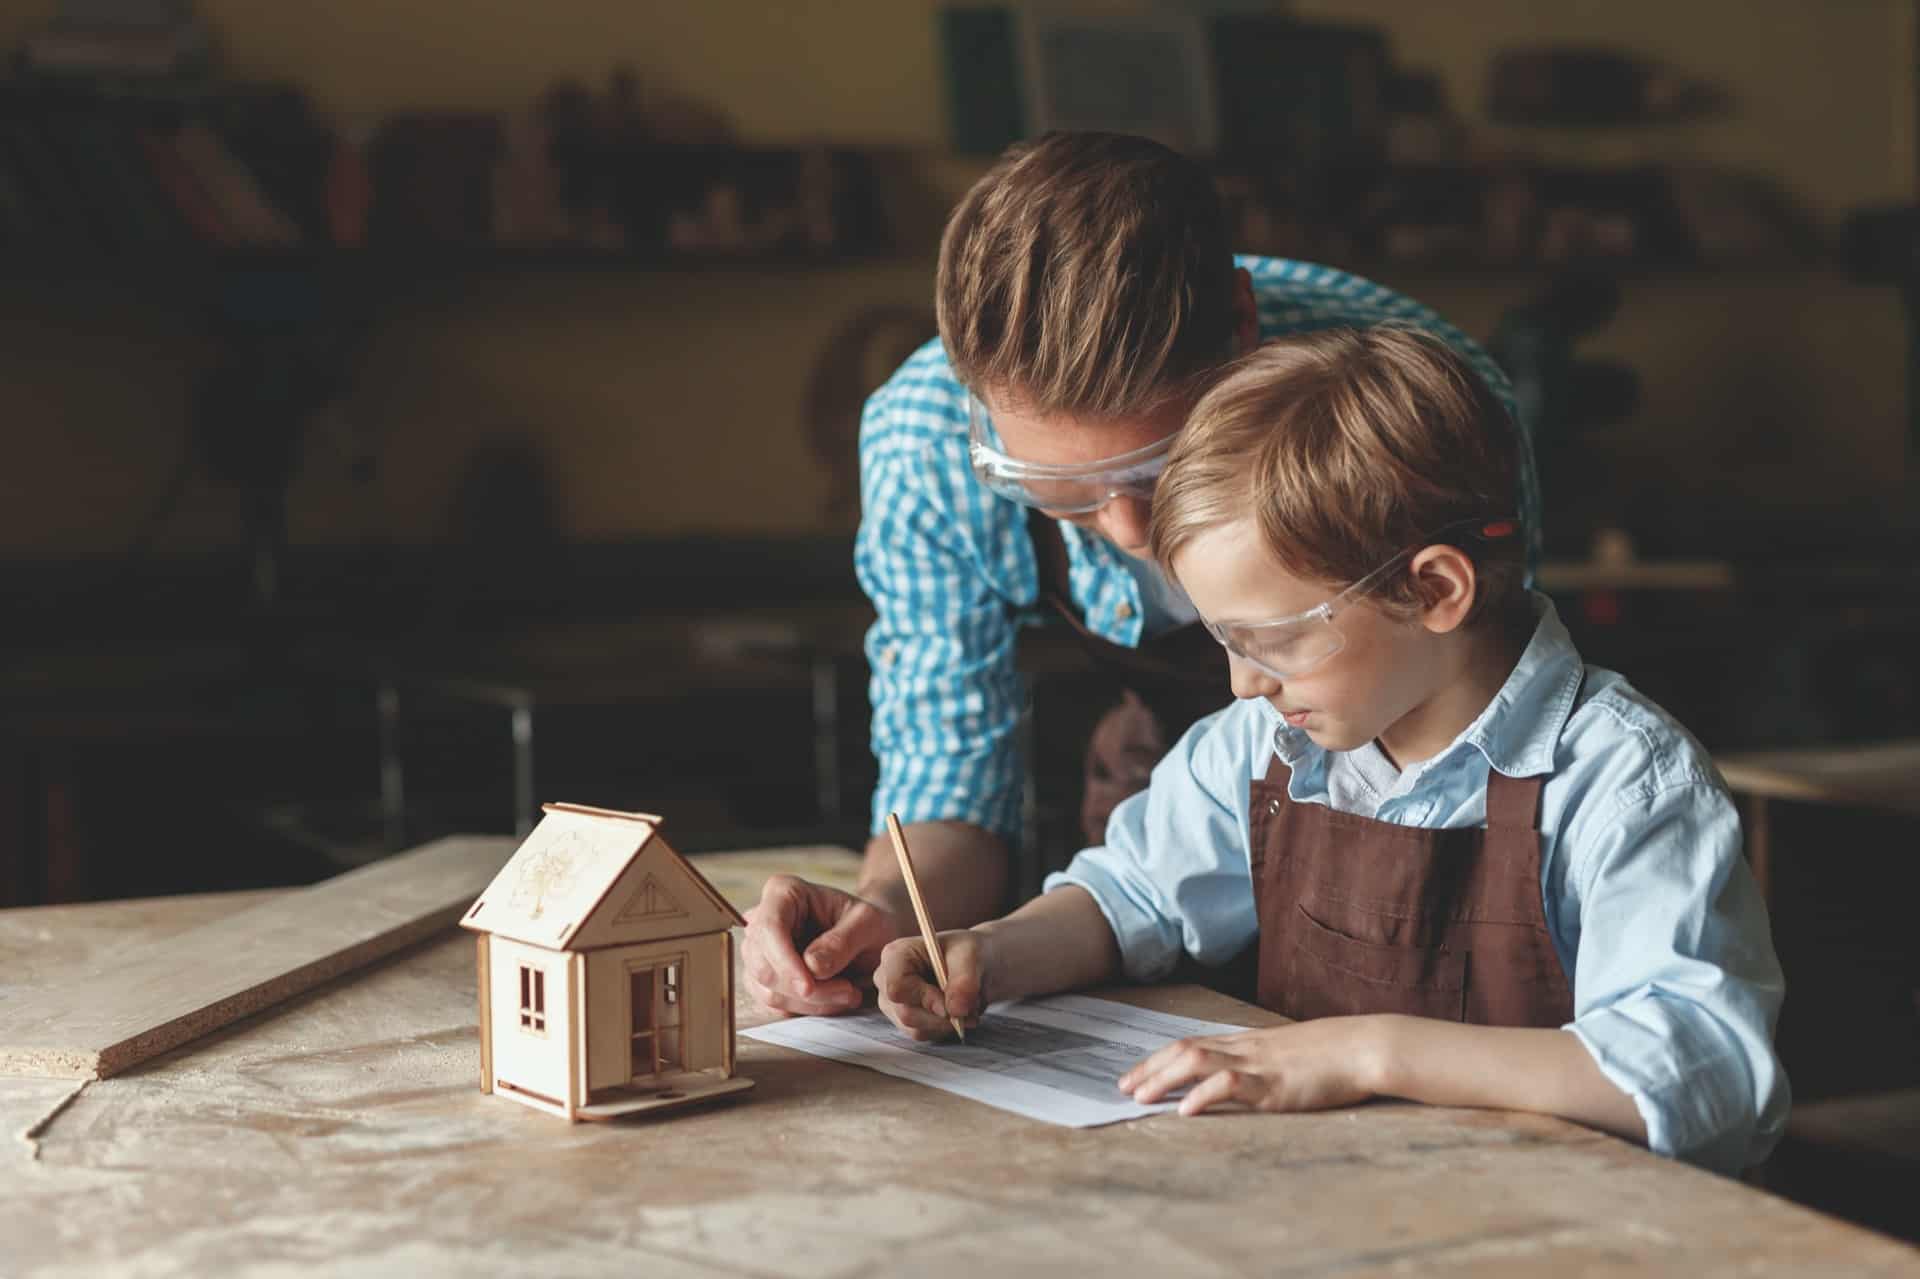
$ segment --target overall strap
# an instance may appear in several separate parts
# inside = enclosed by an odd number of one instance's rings
[[[1058,601],[1055,606],[1071,613],[1070,563],[1067,549],[1057,522],[1036,508],[1026,508],[1026,523],[1036,560],[1040,596],[1043,603]]]
[[[1538,820],[1545,775],[1520,778],[1511,777],[1495,769],[1490,769],[1485,795],[1488,830],[1513,829],[1531,832],[1538,830]]]

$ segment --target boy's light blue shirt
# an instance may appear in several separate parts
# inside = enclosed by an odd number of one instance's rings
[[[1705,752],[1680,726],[1614,672],[1584,666],[1550,602],[1536,594],[1537,629],[1516,667],[1490,705],[1444,752],[1405,771],[1383,794],[1356,774],[1348,755],[1323,750],[1283,722],[1264,698],[1239,701],[1195,725],[1156,767],[1150,788],[1115,808],[1103,846],[1084,850],[1044,888],[1076,884],[1092,894],[1118,939],[1127,975],[1141,981],[1164,977],[1184,951],[1205,964],[1225,963],[1258,934],[1250,875],[1248,786],[1277,754],[1292,768],[1289,795],[1304,803],[1377,798],[1367,817],[1423,828],[1477,827],[1485,824],[1484,791],[1490,765],[1514,777],[1550,773],[1542,794],[1542,894],[1549,931],[1574,992],[1574,1019],[1569,1025],[1609,1080],[1634,1099],[1653,1150],[1732,1174],[1766,1156],[1783,1131],[1790,1093],[1771,1041],[1784,987],[1763,902],[1743,858],[1738,814]]]
[[[854,549],[856,574],[877,613],[866,639],[872,710],[870,740],[880,767],[872,803],[872,831],[882,830],[885,813],[896,812],[903,821],[956,820],[981,826],[1011,840],[1018,831],[1024,762],[1018,727],[1028,696],[1013,656],[1019,615],[1035,615],[1040,583],[1023,508],[984,489],[969,469],[966,397],[937,338],[917,351],[867,400],[859,436],[863,514]],[[1462,353],[1510,408],[1514,405],[1508,380],[1486,353],[1431,309],[1368,280],[1312,263],[1243,255],[1235,261],[1251,275],[1261,338],[1336,327],[1396,323],[1432,331]],[[1184,619],[1176,602],[1141,587],[1158,569],[1134,560],[1098,537],[1063,524],[1072,594],[1093,633],[1131,647]],[[1517,506],[1532,548],[1538,545],[1539,498],[1525,432]]]

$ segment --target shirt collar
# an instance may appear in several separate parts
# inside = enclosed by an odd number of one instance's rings
[[[1584,674],[1584,666],[1550,598],[1532,591],[1531,602],[1537,620],[1535,629],[1517,664],[1489,704],[1438,757],[1418,767],[1424,768],[1456,751],[1462,743],[1473,745],[1486,757],[1491,767],[1511,777],[1528,777],[1552,773],[1557,741],[1573,708]],[[1272,724],[1275,753],[1298,775],[1301,761],[1311,757],[1309,768],[1324,763],[1324,754],[1304,731],[1288,726],[1265,699],[1260,699]]]
[[[1537,621],[1534,632],[1515,667],[1490,703],[1456,740],[1478,747],[1493,768],[1510,777],[1528,777],[1552,773],[1558,739],[1573,709],[1584,675],[1584,666],[1550,598],[1535,591],[1530,596]]]

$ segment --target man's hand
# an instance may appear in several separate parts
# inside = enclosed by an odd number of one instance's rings
[[[745,914],[748,924],[741,948],[742,972],[749,994],[763,1009],[785,1015],[832,1015],[859,1008],[883,947],[903,933],[898,921],[888,909],[855,895],[787,875],[775,875],[766,882],[760,902]]]
[[[918,1042],[952,1036],[951,1016],[971,1028],[991,998],[988,994],[986,936],[978,930],[954,930],[937,935],[948,979],[944,995],[937,981],[925,941],[919,936],[904,937],[885,946],[875,977],[877,1006],[902,1030]]]
[[[1164,1047],[1130,1069],[1119,1081],[1119,1088],[1140,1103],[1155,1103],[1171,1092],[1193,1085],[1178,1107],[1181,1115],[1196,1115],[1218,1104],[1234,1102],[1259,1111],[1310,1111],[1354,1105],[1377,1094],[1385,1036],[1378,1017],[1350,1016],[1326,1018],[1223,1036],[1184,1039]]]

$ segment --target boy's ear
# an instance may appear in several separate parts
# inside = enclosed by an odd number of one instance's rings
[[[1478,593],[1477,573],[1471,557],[1456,547],[1438,544],[1424,548],[1415,555],[1409,565],[1421,603],[1420,624],[1432,632],[1440,635],[1453,631],[1463,624],[1471,612]]]

